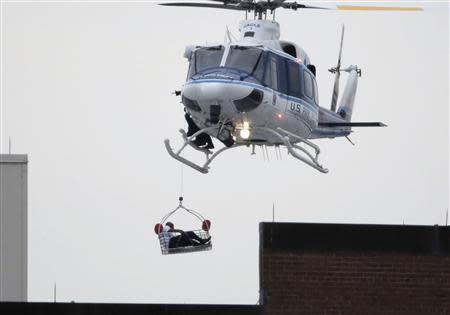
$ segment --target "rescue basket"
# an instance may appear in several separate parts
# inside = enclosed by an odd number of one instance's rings
[[[212,249],[211,237],[209,233],[211,225],[211,221],[204,218],[199,212],[187,208],[182,205],[183,197],[179,197],[179,204],[175,209],[164,216],[159,223],[155,225],[154,230],[158,237],[161,249],[161,253],[164,255],[171,254],[196,252],[203,251],[207,251]],[[201,222],[201,229],[192,230],[190,231],[174,230],[168,226],[166,224],[169,218],[180,209],[185,211],[190,215],[192,215]]]

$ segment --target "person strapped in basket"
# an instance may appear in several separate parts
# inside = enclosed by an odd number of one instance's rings
[[[173,222],[166,222],[161,233],[162,235],[164,245],[170,248],[175,248],[189,246],[197,246],[207,244],[211,239],[210,235],[206,238],[202,238],[192,231],[184,231],[179,229],[175,229]]]

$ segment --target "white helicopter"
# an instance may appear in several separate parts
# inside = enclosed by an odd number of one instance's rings
[[[321,149],[309,139],[347,137],[352,131],[352,127],[380,127],[385,125],[380,122],[351,122],[358,78],[362,72],[355,64],[341,69],[341,57],[344,29],[342,27],[341,42],[337,66],[328,70],[335,74],[335,79],[330,110],[319,106],[318,93],[315,77],[315,67],[305,51],[293,42],[280,40],[280,26],[275,20],[275,10],[279,8],[292,9],[327,9],[281,0],[211,0],[217,3],[170,2],[160,4],[167,6],[214,8],[245,11],[246,19],[239,23],[240,38],[234,41],[228,31],[228,41],[218,45],[187,46],[184,55],[190,63],[186,82],[181,91],[176,91],[175,95],[180,95],[185,108],[185,117],[189,126],[188,131],[180,130],[184,141],[183,145],[176,152],[171,148],[169,140],[165,140],[166,149],[172,157],[202,173],[207,173],[211,162],[221,153],[228,149],[243,146],[251,146],[254,155],[256,145],[275,146],[285,146],[292,156],[319,171],[325,173],[329,172],[317,161]],[[202,165],[197,164],[180,155],[189,146],[205,154],[206,162]],[[357,6],[336,6],[341,10],[422,10],[419,8]],[[339,78],[341,72],[348,72],[348,80],[338,106]],[[223,142],[224,147],[214,152],[211,136]],[[272,14],[273,20],[267,19],[267,11]],[[255,19],[247,19],[249,13],[253,13]]]

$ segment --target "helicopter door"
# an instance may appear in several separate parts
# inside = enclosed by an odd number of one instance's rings
[[[268,54],[268,59],[266,65],[266,69],[264,77],[264,85],[272,89],[272,93],[271,111],[284,111],[286,104],[286,99],[281,97],[282,85],[280,78],[280,70],[282,70],[280,66],[279,58],[273,53]]]

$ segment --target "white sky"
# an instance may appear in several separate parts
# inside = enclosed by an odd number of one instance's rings
[[[178,129],[185,126],[182,106],[171,92],[182,87],[188,64],[182,57],[185,45],[223,41],[226,24],[235,35],[242,13],[206,9],[168,8],[146,3],[43,3],[1,1],[2,61],[1,152],[8,152],[8,138],[12,138],[12,153],[29,153],[29,301],[53,301],[53,282],[57,282],[58,301],[170,303],[256,303],[258,299],[258,222],[272,220],[272,204],[276,203],[276,221],[349,223],[412,224],[444,224],[449,197],[449,11],[445,1],[422,12],[389,12],[277,11],[282,38],[300,43],[317,67],[321,105],[328,107],[334,77],[325,70],[336,64],[341,23],[346,25],[343,53],[343,65],[356,64],[363,69],[353,115],[355,121],[384,121],[388,128],[358,129],[352,136],[355,146],[342,139],[317,141],[322,150],[321,160],[331,173],[324,175],[283,154],[282,161],[276,160],[272,149],[270,162],[264,161],[261,154],[251,157],[249,149],[231,150],[214,161],[210,174],[203,175],[173,160],[165,151],[162,139],[169,137],[173,143],[180,143]],[[153,226],[167,212],[175,208],[180,194],[182,172],[185,205],[199,211],[212,220],[213,251],[186,255],[161,256]],[[196,228],[183,218],[174,218],[182,229]],[[342,75],[341,92],[347,78]]]

